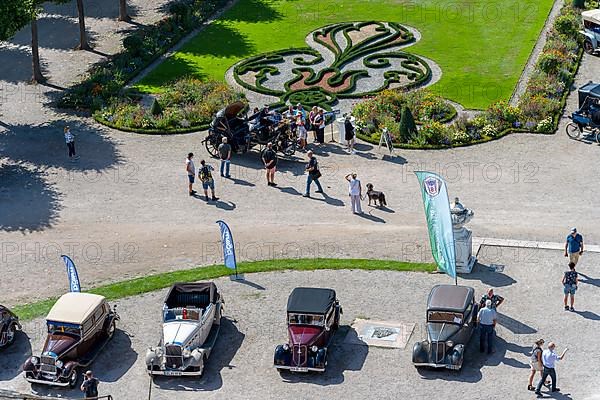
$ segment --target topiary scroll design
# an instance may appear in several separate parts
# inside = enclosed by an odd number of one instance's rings
[[[401,50],[417,42],[414,35],[409,29],[397,23],[368,21],[342,23],[326,26],[310,33],[307,38],[308,48],[293,48],[257,55],[244,60],[234,66],[233,77],[238,84],[247,90],[280,98],[277,105],[301,103],[306,106],[316,105],[329,109],[340,99],[362,98],[389,88],[411,89],[423,85],[431,79],[431,69],[426,60]]]

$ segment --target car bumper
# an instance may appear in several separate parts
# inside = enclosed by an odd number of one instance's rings
[[[182,371],[160,370],[150,370],[148,369],[147,371],[149,375],[168,376],[174,377],[185,376],[198,376],[202,375],[202,371]]]
[[[292,371],[290,372],[324,372],[326,368],[310,367],[300,367],[285,365],[274,365],[274,368],[279,369]]]
[[[427,367],[440,368],[444,368],[454,370],[459,370],[461,369],[461,365],[446,364],[434,363],[416,363],[412,362],[415,367]]]
[[[52,381],[48,380],[38,379],[28,377],[24,378],[30,383],[35,384],[47,385],[50,386],[65,387],[69,386],[69,382],[67,381]]]

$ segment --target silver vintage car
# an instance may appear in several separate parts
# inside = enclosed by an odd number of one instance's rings
[[[146,354],[146,360],[147,372],[152,375],[179,376],[199,376],[203,374],[204,367],[218,336],[222,314],[222,300],[214,282],[201,282],[199,283],[179,283],[172,286],[164,302],[162,313],[162,337],[157,347],[149,348]]]
[[[600,9],[594,9],[581,12],[583,23],[584,29],[580,32],[583,36],[584,41],[583,46],[586,53],[592,54],[600,49]]]

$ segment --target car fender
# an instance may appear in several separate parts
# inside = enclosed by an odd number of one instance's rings
[[[428,362],[427,351],[427,346],[424,342],[420,341],[416,342],[413,346],[412,359],[413,362]]]
[[[147,366],[154,365],[158,365],[157,361],[159,357],[158,356],[156,350],[152,348],[146,349],[145,362]]]
[[[25,361],[22,367],[22,370],[25,372],[30,372],[35,370],[35,367],[31,360],[33,356],[31,356]]]
[[[584,37],[588,39],[594,44],[596,41],[595,36],[592,34],[588,32],[584,31],[579,31],[580,34],[584,36]]]
[[[191,352],[190,361],[190,366],[199,367],[203,365],[205,357],[208,358],[208,352],[204,349],[196,348]]]
[[[451,364],[456,365],[460,364],[464,354],[464,345],[462,344],[459,344],[455,345],[452,351],[449,356]]]
[[[318,350],[315,356],[315,365],[318,366],[324,366],[326,363],[327,350],[326,348],[322,348]]]
[[[71,373],[74,370],[79,366],[78,362],[74,361],[68,361],[63,367],[62,373],[61,375],[65,377],[68,377]]]
[[[283,347],[283,345],[278,345],[275,350],[274,353],[274,363],[277,364],[277,361],[284,361],[284,363],[288,363],[287,362],[290,357],[290,351],[288,350],[286,351]]]

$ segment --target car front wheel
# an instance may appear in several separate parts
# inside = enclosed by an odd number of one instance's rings
[[[13,321],[13,323],[11,323],[7,330],[6,335],[6,342],[5,346],[7,346],[11,345],[14,341],[16,333],[16,325]]]
[[[594,50],[594,47],[590,41],[586,40],[583,45],[584,49],[584,51],[588,54],[593,54]]]
[[[109,326],[106,333],[109,340],[113,338],[116,329],[116,325],[115,321],[112,321]]]
[[[73,368],[69,377],[69,386],[70,388],[74,388],[76,387],[79,380],[78,368]]]

